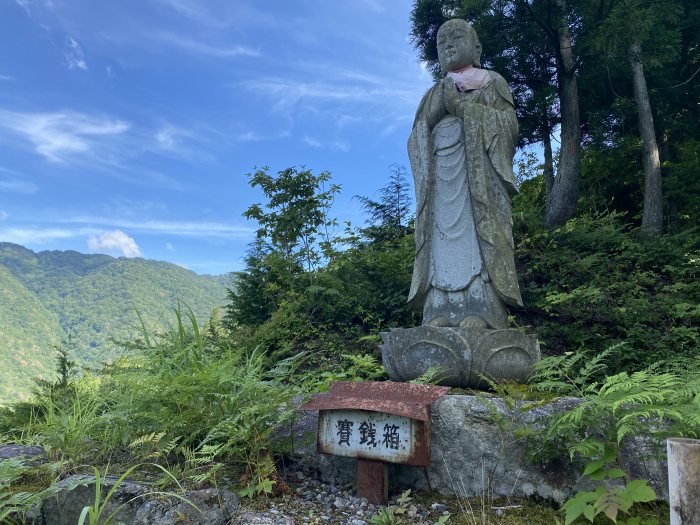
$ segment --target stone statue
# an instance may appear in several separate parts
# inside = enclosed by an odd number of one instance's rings
[[[445,22],[438,31],[438,57],[445,77],[434,85],[422,99],[416,115],[408,146],[416,193],[416,255],[408,302],[423,312],[422,326],[410,328],[396,328],[382,334],[382,357],[385,368],[392,379],[402,381],[412,380],[431,370],[437,370],[440,384],[454,386],[484,388],[486,378],[526,381],[540,353],[537,337],[507,327],[506,305],[522,305],[514,263],[512,231],[511,198],[516,192],[512,163],[518,136],[518,126],[509,86],[499,74],[480,68],[481,45],[473,28],[463,20],[456,19]]]
[[[516,191],[512,165],[518,134],[518,128],[512,96],[505,80],[498,73],[480,69],[481,45],[473,28],[465,20],[455,19],[443,24],[437,33],[439,65],[446,77],[435,84],[423,98],[417,112],[408,146],[416,193],[416,256],[409,301],[415,307],[423,310],[423,323],[435,326],[507,328],[507,313],[504,305],[522,305],[514,264],[512,230],[511,197]]]

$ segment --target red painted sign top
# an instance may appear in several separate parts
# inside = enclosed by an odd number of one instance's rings
[[[342,381],[332,383],[328,393],[315,396],[312,400],[300,407],[303,410],[327,410],[354,409],[387,413],[423,421],[430,421],[430,405],[449,391],[450,387],[390,382],[360,382]]]

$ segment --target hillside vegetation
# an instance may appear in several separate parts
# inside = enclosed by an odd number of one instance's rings
[[[166,327],[164,320],[178,303],[191,307],[198,320],[205,322],[211,315],[213,309],[223,305],[225,293],[225,277],[201,276],[171,263],[138,259],[115,258],[104,255],[87,255],[72,251],[47,251],[36,253],[22,246],[0,242],[0,361],[4,364],[0,369],[0,402],[23,398],[30,392],[33,377],[52,379],[57,346],[64,345],[69,351],[69,357],[80,365],[93,367],[118,355],[113,340],[129,340],[140,325],[137,310],[148,328]]]

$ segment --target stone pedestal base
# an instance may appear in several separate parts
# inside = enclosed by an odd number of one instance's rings
[[[383,364],[392,380],[409,381],[420,376],[433,366],[440,370],[438,384],[456,387],[483,388],[486,384],[482,377],[526,382],[531,372],[533,364],[540,359],[540,350],[536,336],[525,334],[513,329],[484,329],[439,327],[425,325],[414,328],[406,329],[401,328],[381,333],[383,343],[381,347]]]

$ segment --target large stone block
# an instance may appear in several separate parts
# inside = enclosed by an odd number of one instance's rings
[[[502,399],[460,395],[448,395],[437,401],[432,407],[431,450],[431,465],[425,468],[402,465],[390,465],[390,481],[395,486],[417,490],[432,490],[469,497],[540,497],[561,503],[580,490],[591,489],[590,480],[582,477],[579,468],[571,463],[566,453],[546,463],[533,463],[527,455],[527,440],[517,437],[515,430],[527,426],[544,429],[548,416],[567,411],[581,401],[574,398],[561,399],[526,412],[508,409]],[[658,453],[663,445],[638,438],[624,442],[621,453],[622,466],[633,479],[648,479],[660,500],[669,498],[664,455]],[[324,481],[337,484],[352,483],[355,479],[356,461],[348,458],[317,454],[315,444],[297,449],[300,464],[316,471]],[[302,414],[296,424],[297,429],[315,430],[317,413]]]

